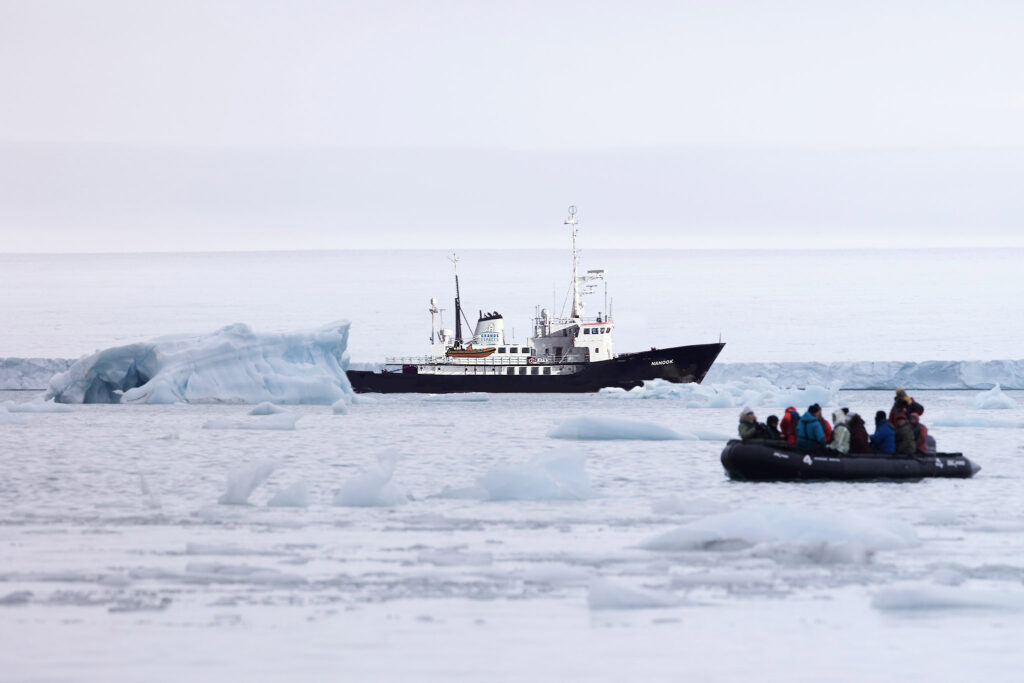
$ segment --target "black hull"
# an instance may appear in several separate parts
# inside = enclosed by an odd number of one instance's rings
[[[610,360],[589,363],[578,373],[563,375],[525,374],[483,374],[492,370],[488,365],[467,365],[465,375],[451,375],[404,372],[375,372],[350,370],[347,374],[354,391],[358,393],[451,393],[474,392],[501,393],[578,393],[595,392],[605,387],[617,387],[629,389],[639,386],[646,380],[661,379],[676,383],[701,382],[724,346],[723,342],[669,348],[622,355]],[[529,366],[529,373],[535,368],[542,374],[544,365]],[[499,366],[499,371],[505,373],[506,367]]]
[[[856,480],[915,480],[928,477],[970,478],[981,468],[959,453],[920,455],[912,457],[880,457],[869,455],[839,456],[833,452],[823,451],[808,453],[785,447],[775,447],[761,443],[733,440],[728,443],[721,455],[721,461],[731,479],[745,481]]]

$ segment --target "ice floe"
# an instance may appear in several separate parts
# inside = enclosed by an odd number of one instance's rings
[[[257,334],[244,324],[234,324],[209,335],[165,337],[151,341],[106,349],[76,361],[68,370],[50,379],[48,395],[61,403],[147,403],[214,402],[258,403],[265,401],[287,404],[331,404],[352,391],[345,370],[348,361],[346,351],[349,323],[335,323],[315,331],[302,333]]]
[[[253,491],[270,477],[278,465],[276,461],[263,459],[241,465],[229,471],[226,481],[225,491],[218,500],[219,504],[234,505],[245,505]]]
[[[590,609],[595,610],[628,609],[662,608],[676,606],[679,602],[674,596],[630,586],[623,583],[605,578],[593,578],[590,583],[588,589],[587,602]]]
[[[874,595],[871,605],[878,610],[922,610],[975,609],[1024,610],[1024,593],[1016,585],[1014,590],[996,590],[944,585],[920,584],[907,584],[883,589]]]
[[[56,403],[51,400],[44,400],[41,396],[31,401],[23,402],[5,401],[0,405],[6,408],[9,413],[65,413],[73,411],[69,406]]]
[[[282,408],[270,402],[261,402],[252,409],[249,413],[249,415],[256,416],[264,416],[287,412]]]
[[[332,413],[336,415],[346,415],[349,411],[349,400],[346,398],[342,398],[335,402],[331,405]]]
[[[619,399],[674,399],[683,401],[688,408],[728,408],[746,405],[771,407],[780,409],[788,405],[805,406],[815,403],[825,406],[833,406],[839,403],[838,392],[842,386],[836,381],[826,386],[814,385],[801,388],[782,388],[763,378],[751,378],[745,380],[712,384],[697,384],[693,383],[679,384],[660,379],[645,381],[643,385],[627,391],[616,387],[602,388],[599,393],[606,398]]]
[[[392,506],[408,502],[407,494],[391,481],[400,455],[394,451],[390,450],[378,454],[377,461],[363,472],[345,481],[336,493],[333,500],[334,505],[356,507]]]
[[[541,454],[524,463],[504,464],[493,467],[477,480],[478,489],[482,491],[485,499],[496,501],[519,500],[583,500],[593,495],[585,466],[585,458],[579,454]]]
[[[998,383],[992,389],[982,392],[974,397],[971,404],[972,409],[982,409],[986,410],[999,409],[1014,409],[1019,407],[1017,401],[1002,391]]]
[[[867,552],[912,547],[919,544],[918,537],[911,527],[899,521],[877,519],[872,516],[824,510],[800,509],[766,505],[743,509],[703,518],[651,538],[641,544],[644,549],[674,551],[697,550],[732,550],[766,544],[800,544],[803,548],[789,548],[812,559],[831,561],[857,560]]]
[[[657,424],[609,417],[576,416],[565,420],[547,434],[552,438],[575,440],[676,440],[688,438],[695,439],[693,435],[684,435]]]

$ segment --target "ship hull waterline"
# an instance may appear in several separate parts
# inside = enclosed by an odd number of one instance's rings
[[[634,388],[648,380],[661,379],[674,383],[701,382],[724,347],[724,342],[667,348],[620,355],[610,360],[589,362],[577,373],[543,375],[544,364],[515,367],[516,374],[506,374],[509,366],[467,365],[463,374],[435,374],[423,372],[379,372],[350,370],[347,374],[354,391],[358,393],[452,393],[475,392],[498,393],[581,393],[596,392],[605,387]],[[519,374],[519,367],[527,367],[527,374]],[[534,368],[539,374],[532,374]]]

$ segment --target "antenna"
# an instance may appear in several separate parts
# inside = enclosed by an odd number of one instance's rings
[[[431,315],[431,333],[430,340],[432,346],[435,342],[435,315],[439,313],[441,309],[438,308],[436,298],[432,297],[430,300],[430,304],[429,311]]]

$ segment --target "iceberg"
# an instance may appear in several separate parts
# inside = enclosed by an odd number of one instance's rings
[[[49,380],[54,374],[67,371],[74,361],[70,359],[58,358],[26,358],[8,357],[0,359],[0,390],[44,390],[47,386]]]
[[[275,460],[262,459],[236,467],[227,473],[225,491],[218,500],[218,504],[231,505],[246,505],[250,496],[256,488],[266,481],[277,468],[278,464]]]
[[[1002,392],[1000,385],[998,383],[991,390],[985,391],[979,394],[973,399],[971,407],[975,409],[981,409],[985,410],[996,409],[1014,409],[1019,406],[1016,400]]]
[[[235,403],[316,404],[329,405],[353,393],[346,374],[349,322],[338,322],[310,332],[257,334],[244,324],[235,324],[208,335],[163,337],[155,340],[107,349],[79,359],[66,371],[51,377],[47,397],[61,403],[203,403],[220,402]]]

